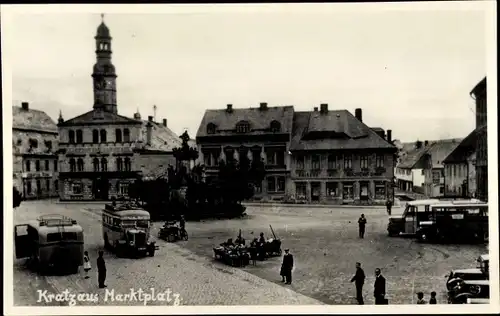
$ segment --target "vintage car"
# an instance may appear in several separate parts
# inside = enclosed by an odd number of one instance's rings
[[[447,281],[446,286],[448,290],[452,290],[460,280],[489,280],[489,255],[480,255],[477,260],[477,268],[456,269],[452,270],[448,276],[448,280]]]
[[[455,286],[455,287],[448,292],[448,304],[467,304],[469,299],[489,299],[490,292],[489,287],[489,280],[460,280]]]

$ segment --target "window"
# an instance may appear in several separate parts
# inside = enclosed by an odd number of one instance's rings
[[[125,127],[123,135],[124,137],[124,142],[130,142],[130,131],[127,127],[126,129]]]
[[[31,180],[27,180],[26,184],[26,188],[27,194],[31,194],[32,192],[32,185]]]
[[[250,131],[250,125],[249,123],[245,121],[240,121],[236,126],[236,132],[239,133],[246,133]]]
[[[100,168],[99,167],[99,160],[98,158],[94,158],[93,161],[93,166],[94,172],[99,172]]]
[[[444,192],[444,187],[440,187],[440,194],[443,194]],[[461,188],[459,188],[459,191],[461,191]],[[460,192],[459,192],[460,194],[462,193]]]
[[[262,182],[258,182],[256,183],[255,184],[255,193],[262,193]]]
[[[352,169],[352,156],[350,155],[345,155],[344,158],[344,169]]]
[[[68,134],[69,133],[68,137],[69,135],[69,142],[70,144],[74,144],[75,142],[75,132],[73,130],[69,130]]]
[[[26,171],[29,172],[31,171],[31,162],[28,160],[27,159],[25,166],[26,164]]]
[[[106,170],[107,172],[107,160],[106,158],[102,158],[101,161],[101,171],[105,172]]]
[[[41,186],[41,182],[38,178],[36,181],[36,187],[37,193],[39,196],[42,191]]]
[[[50,179],[46,179],[46,189],[49,194],[50,192]]]
[[[21,146],[22,144],[22,139],[18,139],[17,142],[17,146]]]
[[[376,158],[376,168],[383,168],[385,166],[384,161],[384,156],[382,155],[377,155]]]
[[[58,162],[56,159],[53,163],[53,168],[56,173],[58,170]]]
[[[421,171],[421,175],[425,175],[425,171],[423,168]]]
[[[76,170],[76,163],[75,159],[71,158],[69,162],[70,168],[70,172],[75,172]]]
[[[76,133],[76,143],[80,144],[83,143],[83,134],[82,130],[77,130]]]
[[[225,159],[226,157],[226,162],[230,161],[234,159],[234,149],[233,149],[229,147],[228,147],[224,149]]]
[[[84,170],[84,163],[83,159],[79,158],[77,161],[77,168],[79,172],[85,171]]]
[[[273,177],[268,177],[267,180],[268,184],[267,191],[270,192],[274,192],[276,191],[276,187],[275,178]]]
[[[46,140],[45,143],[45,145],[48,151],[51,151],[52,149],[52,141],[48,140]]]
[[[62,240],[62,234],[60,233],[48,233],[46,237],[47,242],[58,242]]]
[[[385,184],[384,182],[376,182],[375,185],[375,199],[380,200],[381,200],[385,199],[386,195],[386,191]]]
[[[38,141],[35,139],[29,139],[30,148],[38,148]]]
[[[432,172],[432,178],[433,184],[439,184],[440,182],[440,173],[439,171],[436,171]]]
[[[49,169],[49,160],[45,160],[45,171],[49,171],[50,167]]]
[[[207,134],[215,134],[216,128],[215,124],[211,123],[210,122],[207,126]]]
[[[337,157],[334,155],[328,155],[328,169],[332,170],[337,169]]]
[[[120,195],[128,195],[128,191],[129,183],[119,183],[119,186],[118,191]]]
[[[306,189],[306,183],[302,182],[297,182],[295,183],[296,187],[296,198],[300,200],[301,199],[306,199],[307,194]]]
[[[99,143],[99,134],[98,130],[94,129],[92,132],[92,137],[94,145],[95,144]]]
[[[58,180],[54,180],[54,188],[56,193],[59,191]]]
[[[277,178],[277,191],[280,192],[284,192],[285,190],[285,177],[280,176],[278,177]]]
[[[363,169],[368,169],[368,156],[361,156],[360,159],[360,168]]]
[[[122,158],[117,158],[116,161],[117,171],[122,171],[123,167],[123,162]]]
[[[305,168],[305,157],[301,155],[299,157],[298,155],[296,159],[297,165],[296,169],[299,170],[304,170]]]
[[[268,184],[268,192],[284,192],[285,190],[285,177],[281,176],[272,176],[267,178]]]
[[[122,133],[121,129],[116,129],[115,132],[115,142],[117,143],[121,143],[122,141]]]
[[[277,121],[276,122],[275,120],[271,122],[270,127],[271,132],[275,133],[279,132],[281,128],[281,124]]]
[[[351,184],[344,184],[343,187],[343,199],[346,200],[353,200],[354,198],[354,194],[353,185]]]
[[[71,187],[72,189],[72,193],[75,194],[81,194],[83,193],[82,188],[82,184],[80,183],[73,183]]]
[[[101,131],[100,129],[100,139],[101,137],[100,142],[102,143],[106,143],[107,141],[107,135],[106,130],[102,129]]]
[[[452,177],[455,177],[457,173],[457,168],[456,167],[458,166],[454,165],[453,164]]]
[[[37,172],[40,171],[40,162],[41,161],[37,160],[35,162],[35,168]]]
[[[267,149],[266,150],[267,160],[267,164],[270,165],[279,166],[283,166],[285,165],[284,160],[284,149],[278,148],[269,148]]]
[[[326,185],[326,193],[327,197],[334,198],[339,197],[338,187],[338,183],[336,182],[327,182]]]
[[[313,155],[311,158],[311,169],[314,170],[319,170],[321,169],[320,160],[320,156],[318,155]]]

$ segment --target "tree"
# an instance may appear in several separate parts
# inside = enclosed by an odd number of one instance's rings
[[[22,201],[22,196],[21,194],[16,187],[13,187],[13,207],[15,208],[19,207]]]

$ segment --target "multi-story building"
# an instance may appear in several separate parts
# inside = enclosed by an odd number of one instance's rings
[[[289,148],[293,122],[294,111],[293,106],[269,107],[267,103],[260,103],[259,108],[234,109],[232,104],[228,104],[226,109],[214,110],[206,110],[196,136],[196,141],[199,153],[199,160],[205,167],[207,183],[217,176],[219,161],[231,157],[237,160],[244,156],[248,157],[250,161],[257,159],[263,160],[265,164],[266,175],[261,185],[256,186],[255,199],[283,199],[290,185],[290,161]]]
[[[471,92],[470,95],[475,99],[476,105],[476,131],[477,135],[476,156],[476,169],[477,197],[482,200],[488,201],[488,165],[487,122],[487,83],[486,77],[478,83]]]
[[[328,110],[328,104],[321,104],[320,109],[316,108],[312,111],[306,112],[295,112],[290,150],[292,155],[291,164],[291,183],[289,194],[296,200],[300,200],[330,204],[358,204],[362,203],[371,204],[384,203],[388,198],[393,200],[394,188],[394,175],[395,157],[397,149],[392,143],[392,133],[389,129],[385,139],[385,131],[380,128],[370,128],[362,122],[362,109],[356,109],[354,117],[348,110]]]
[[[167,120],[163,119],[163,124],[155,122],[151,115],[147,121],[142,120],[140,114],[136,113],[132,119],[118,114],[116,82],[117,75],[114,66],[111,61],[111,36],[108,28],[103,21],[97,29],[96,42],[96,49],[97,61],[93,68],[92,79],[93,77],[94,105],[92,110],[66,121],[60,116],[58,121],[59,135],[59,144],[60,186],[59,191],[61,200],[108,200],[112,198],[126,197],[128,193],[128,185],[139,178],[148,175],[157,176],[166,172],[168,165],[175,165],[172,149],[181,145],[180,139],[167,126]]]
[[[443,160],[444,168],[444,179],[445,195],[450,197],[454,196],[459,197],[476,197],[476,172],[475,168],[476,162],[477,133],[475,129]]]
[[[423,167],[421,163],[419,163],[422,156],[428,150],[429,142],[416,141],[412,147],[413,148],[406,148],[400,151],[397,164],[395,169],[396,185],[399,190],[407,192],[412,192],[423,193],[423,190],[425,179]]]
[[[13,158],[13,181],[14,185],[25,199],[31,199],[53,197],[58,195],[58,161],[56,152],[58,144],[57,139],[58,133],[56,124],[45,112],[29,108],[29,102],[22,102],[22,106],[12,106],[13,124],[12,138]]]

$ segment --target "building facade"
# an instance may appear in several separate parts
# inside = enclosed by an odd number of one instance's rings
[[[147,120],[142,120],[140,114],[136,113],[133,118],[119,115],[116,94],[116,73],[115,68],[111,61],[111,37],[108,27],[102,22],[98,28],[96,38],[96,54],[97,60],[92,72],[94,97],[94,104],[92,110],[69,120],[65,121],[61,114],[58,121],[59,137],[59,191],[61,200],[108,200],[114,198],[127,198],[129,184],[137,179],[150,174],[156,176],[166,172],[168,165],[174,163],[172,149],[181,145],[180,138],[167,127],[167,120],[163,119],[163,124],[155,122],[151,115]]]
[[[488,199],[488,155],[487,132],[487,83],[486,77],[478,83],[471,92],[470,95],[475,99],[476,105],[476,129],[477,133],[476,156],[476,173],[477,197],[482,200],[487,201]]]
[[[12,106],[13,122],[12,144],[13,154],[13,181],[14,185],[25,199],[36,199],[54,197],[58,197],[58,173],[59,169],[57,153],[58,137],[58,133],[56,124],[45,112],[29,108],[29,102],[22,102],[22,106]]]
[[[292,129],[294,111],[293,106],[269,107],[267,103],[260,103],[259,108],[236,109],[229,103],[225,109],[217,110],[206,110],[196,136],[196,142],[199,153],[199,160],[205,167],[206,179],[208,183],[217,176],[219,162],[231,157],[237,160],[245,156],[251,161],[258,159],[264,162],[266,173],[265,178],[260,185],[256,185],[256,192],[254,198],[258,200],[283,200],[290,187],[290,157],[289,153],[290,137]]]
[[[381,204],[394,197],[394,169],[397,149],[392,143],[392,132],[388,129],[386,138],[385,131],[380,128],[370,128],[363,123],[361,109],[356,109],[356,117],[346,110],[328,110],[328,104],[321,104],[320,109],[316,108],[309,112],[296,112],[290,150],[292,154],[291,188],[290,194],[294,200],[311,203],[336,204]]]
[[[429,146],[429,142],[416,141],[411,147],[406,145],[404,149],[399,152],[398,159],[395,170],[396,185],[399,190],[405,192],[415,192],[423,194],[424,190],[425,176],[423,165],[419,162],[421,158],[425,153]]]

